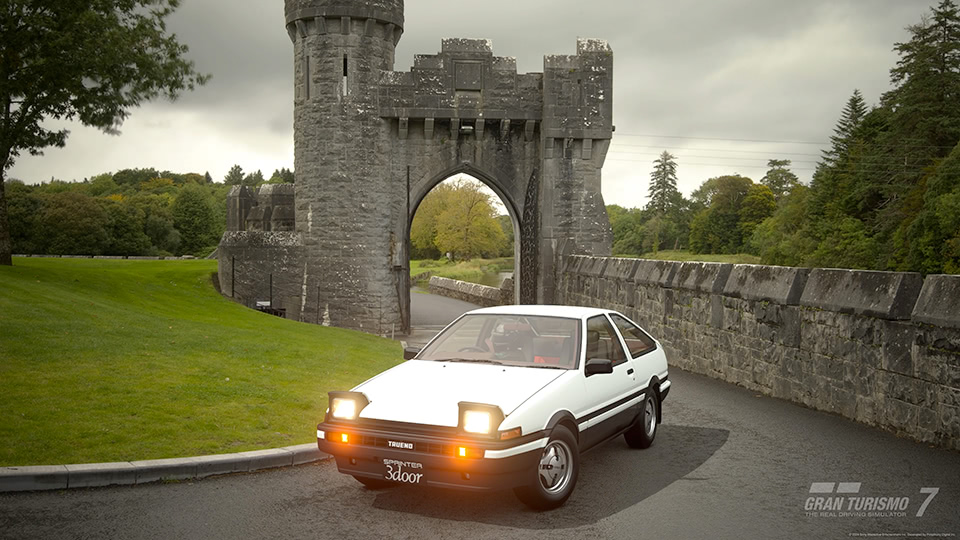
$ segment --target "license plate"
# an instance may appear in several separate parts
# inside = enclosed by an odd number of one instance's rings
[[[384,479],[401,483],[417,484],[424,483],[424,467],[421,463],[390,459],[383,459],[385,467]]]

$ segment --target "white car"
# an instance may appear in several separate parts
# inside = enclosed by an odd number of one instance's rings
[[[473,310],[456,319],[421,350],[408,348],[403,352],[407,361],[372,378],[348,392],[329,392],[329,405],[324,422],[318,425],[318,449],[335,456],[339,470],[373,489],[400,483],[481,491],[512,488],[524,503],[539,510],[562,506],[576,486],[581,452],[622,434],[631,448],[647,448],[653,443],[661,416],[661,405],[670,388],[666,358],[659,343],[632,321],[617,312],[592,308],[561,306],[507,306]]]

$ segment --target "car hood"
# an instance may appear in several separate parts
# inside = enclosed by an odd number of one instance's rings
[[[354,389],[366,395],[370,402],[360,413],[361,418],[452,427],[458,426],[459,402],[468,402],[497,405],[507,416],[531,396],[567,371],[557,369],[503,366],[483,364],[411,360],[397,366],[360,385]]]

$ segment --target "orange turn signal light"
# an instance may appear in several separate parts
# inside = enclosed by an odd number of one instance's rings
[[[522,431],[520,427],[518,427],[513,429],[501,432],[499,436],[500,440],[509,440],[520,437],[522,435]]]
[[[466,457],[467,455],[467,448],[463,447],[459,447],[458,452],[460,457]]]
[[[342,433],[341,436],[341,442],[344,443],[349,443],[349,437],[347,433]]]

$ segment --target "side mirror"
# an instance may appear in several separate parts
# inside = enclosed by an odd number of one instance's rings
[[[421,352],[421,348],[415,347],[405,347],[403,355],[404,360],[409,360],[413,359]]]
[[[586,377],[598,374],[608,374],[613,373],[613,368],[612,361],[608,359],[589,359],[585,367],[585,373]]]

